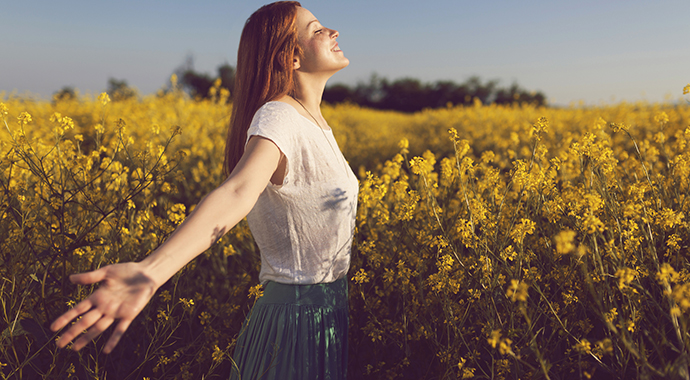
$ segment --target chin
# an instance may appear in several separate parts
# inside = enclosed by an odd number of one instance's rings
[[[339,70],[344,68],[348,66],[350,62],[349,59],[348,59],[344,57],[343,59],[343,63]]]

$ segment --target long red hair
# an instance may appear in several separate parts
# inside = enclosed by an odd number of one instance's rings
[[[297,9],[301,4],[295,1],[279,1],[261,7],[248,18],[242,32],[239,45],[233,99],[232,114],[226,142],[224,168],[225,176],[229,175],[242,157],[247,137],[247,130],[256,111],[268,101],[293,92],[294,88],[293,74],[294,74],[293,62],[295,54],[301,54],[295,24]]]

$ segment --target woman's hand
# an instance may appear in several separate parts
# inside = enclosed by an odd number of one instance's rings
[[[59,330],[78,317],[82,316],[57,340],[57,346],[62,348],[86,330],[74,343],[73,350],[78,351],[108,328],[115,321],[120,320],[103,350],[106,354],[112,351],[132,321],[147,304],[159,286],[141,269],[140,263],[123,263],[106,266],[94,271],[71,275],[70,280],[74,283],[84,285],[101,282],[99,288],[84,300],[55,320],[50,326],[53,331]]]

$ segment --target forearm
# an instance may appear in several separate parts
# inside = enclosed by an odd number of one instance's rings
[[[211,192],[198,204],[194,210],[166,241],[140,263],[145,271],[159,287],[190,261],[210,247],[221,237],[243,219],[253,206],[256,200],[255,196],[244,193],[239,189],[227,189],[220,187]]]

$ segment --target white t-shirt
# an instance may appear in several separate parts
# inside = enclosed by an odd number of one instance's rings
[[[289,284],[303,284],[330,283],[346,275],[350,264],[350,256],[355,224],[358,189],[358,181],[340,151],[331,130],[324,130],[300,114],[290,104],[275,101],[264,104],[255,114],[247,133],[247,142],[253,134],[272,140],[287,159],[287,169],[283,185],[268,184],[247,216],[248,224],[261,253],[261,269],[259,277],[261,283],[272,281]]]

